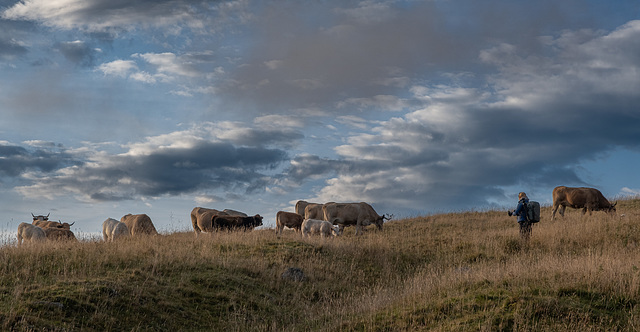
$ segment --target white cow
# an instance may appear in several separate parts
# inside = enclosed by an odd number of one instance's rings
[[[112,218],[109,218],[104,221],[102,226],[103,228],[103,235],[104,241],[108,242],[112,242],[118,239],[122,238],[129,237],[130,233],[128,228],[126,224],[117,220]]]
[[[322,220],[314,219],[305,219],[302,224],[301,228],[302,232],[303,239],[305,236],[309,237],[313,234],[320,234],[321,237],[338,236],[339,234],[338,229],[331,224],[330,222]]]
[[[17,234],[18,244],[21,245],[23,240],[31,242],[38,242],[46,240],[46,236],[44,231],[42,228],[23,222],[18,226],[18,230]]]

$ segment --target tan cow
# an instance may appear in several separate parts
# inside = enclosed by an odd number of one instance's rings
[[[33,220],[32,224],[39,227],[44,228],[50,227],[53,228],[61,228],[65,229],[70,230],[70,226],[71,226],[76,222],[74,222],[70,224],[66,222],[62,223],[61,221],[55,222],[57,221],[50,221],[48,220],[50,213],[46,216],[41,215],[37,216],[33,215],[33,212],[32,214]]]
[[[295,212],[303,217],[304,217],[305,213],[305,209],[307,205],[312,204],[318,204],[316,203],[312,203],[302,200],[300,200],[296,202],[295,208]]]
[[[76,223],[74,222],[70,224],[66,222],[56,221],[55,221],[33,220],[33,225],[43,228],[58,228],[63,229],[70,230],[70,227],[74,225]]]
[[[23,241],[34,242],[41,242],[45,240],[46,236],[43,229],[37,226],[22,222],[24,223],[19,224],[17,234],[18,245],[21,245]]]
[[[245,213],[238,211],[230,209],[225,209],[221,212],[225,213],[230,216],[236,216],[247,217],[249,216]]]
[[[576,209],[583,209],[582,212],[583,216],[588,211],[591,216],[592,211],[603,211],[614,214],[616,211],[615,207],[617,203],[612,204],[604,197],[600,191],[594,188],[580,187],[576,188],[572,187],[559,186],[554,188],[552,193],[553,201],[552,220],[553,220],[558,209],[560,206],[560,215],[564,217],[564,212],[567,206]]]
[[[109,218],[104,221],[102,226],[103,228],[103,235],[104,241],[108,242],[112,242],[118,239],[123,238],[129,237],[130,233],[126,224],[117,220],[112,218]]]
[[[293,228],[296,232],[300,231],[303,220],[302,216],[296,213],[282,211],[278,211],[276,217],[276,236],[280,236],[284,227]]]
[[[322,207],[323,209],[323,204],[315,203],[310,203],[305,207],[304,214],[304,219],[314,219],[323,220],[324,217]]]
[[[329,222],[324,220],[310,219],[305,219],[301,225],[301,229],[302,237],[311,237],[312,234],[319,234],[322,238],[333,236],[339,236],[339,230],[333,225]]]
[[[145,214],[138,214],[134,215],[128,214],[123,216],[120,221],[124,223],[127,227],[131,236],[135,237],[143,235],[157,235],[158,233],[149,216]]]
[[[77,241],[77,240],[73,232],[67,229],[47,227],[43,229],[46,236],[47,240],[56,241],[66,241],[70,240]]]
[[[201,207],[195,207],[191,212],[190,216],[191,218],[192,224],[196,237],[198,236],[200,232],[208,232],[210,233],[214,231],[212,224],[213,217],[217,215],[227,215],[227,213],[214,209],[205,208]]]
[[[385,219],[391,219],[385,215],[379,216],[372,206],[365,202],[355,203],[335,203],[331,202],[323,205],[324,220],[328,221],[332,224],[340,226],[340,232],[345,226],[356,225],[356,235],[361,233],[361,227],[375,224],[379,230],[381,230]]]

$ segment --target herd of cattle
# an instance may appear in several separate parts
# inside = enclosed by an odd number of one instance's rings
[[[278,211],[276,215],[276,235],[280,236],[285,226],[301,233],[303,237],[318,235],[325,237],[340,235],[346,226],[356,226],[356,235],[361,234],[363,226],[374,225],[381,231],[385,219],[389,220],[391,217],[386,215],[380,216],[370,204],[364,202],[356,203],[312,203],[300,200],[295,204],[295,212]],[[195,207],[191,212],[190,217],[196,237],[202,232],[214,233],[218,231],[249,230],[262,225],[262,215],[249,216],[242,212],[227,209],[223,210]],[[565,207],[581,209],[583,216],[586,212],[599,211],[615,213],[617,203],[611,204],[598,189],[584,187],[578,188],[560,186],[553,189],[553,197],[552,220],[560,207],[560,215],[564,216]],[[18,245],[25,241],[33,242],[48,240],[76,240],[75,236],[71,229],[72,223],[49,221],[49,215],[32,215],[34,221],[30,224],[24,222],[19,225],[17,235]],[[103,222],[103,240],[110,241],[130,236],[153,235],[158,233],[149,216],[145,214],[126,214],[120,221],[110,218]]]

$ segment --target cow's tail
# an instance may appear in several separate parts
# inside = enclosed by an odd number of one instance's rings
[[[276,231],[275,229],[276,236],[278,236],[282,234],[282,232],[283,228],[281,219],[282,215],[281,211],[279,211],[276,216]]]
[[[197,217],[193,214],[195,213],[191,213],[190,218],[191,216],[192,225],[194,229],[196,236],[196,238],[201,231],[202,231],[199,227],[197,223]]]

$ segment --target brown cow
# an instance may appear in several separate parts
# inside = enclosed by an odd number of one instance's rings
[[[230,209],[225,209],[221,212],[225,213],[230,216],[237,216],[248,217],[248,215],[246,213]]]
[[[213,217],[212,221],[212,225],[214,230],[227,230],[229,231],[238,229],[246,231],[262,225],[262,221],[263,217],[258,214],[252,217],[232,216],[225,216],[217,215]]]
[[[314,203],[310,203],[305,207],[304,212],[304,219],[312,219],[323,220],[324,217],[323,212],[323,204]]]
[[[295,212],[303,217],[304,217],[305,213],[305,209],[307,205],[312,204],[318,204],[316,203],[312,203],[302,200],[300,200],[296,202],[295,208]]]
[[[70,230],[70,227],[76,223],[74,222],[70,224],[66,222],[56,221],[55,221],[33,220],[33,225],[43,228],[56,228]]]
[[[276,217],[276,234],[277,236],[281,235],[284,227],[293,228],[296,232],[300,231],[303,220],[302,216],[296,213],[282,211],[278,211]]]
[[[128,214],[123,216],[120,221],[126,224],[127,227],[131,236],[150,235],[157,235],[158,233],[149,216],[145,214],[138,214],[136,215]]]
[[[191,218],[192,224],[196,237],[198,236],[200,232],[213,232],[214,230],[212,224],[213,217],[217,215],[227,215],[227,213],[214,209],[205,208],[201,207],[195,207],[191,212],[190,216]]]
[[[561,205],[560,215],[564,217],[564,211],[567,206],[576,209],[583,209],[582,212],[583,216],[588,211],[591,216],[592,211],[600,211],[600,210],[611,213],[616,213],[615,205],[618,203],[611,204],[602,194],[598,189],[582,187],[577,188],[561,186],[559,186],[553,189],[553,203],[552,220],[554,219],[556,212]]]
[[[366,226],[371,224],[375,224],[379,230],[382,230],[384,219],[391,219],[385,215],[379,216],[370,204],[364,202],[358,203],[335,203],[331,202],[323,205],[324,220],[328,221],[333,224],[340,226],[340,233],[345,226],[356,225],[356,235],[360,233],[362,226]]]
[[[44,228],[50,227],[53,228],[60,228],[70,230],[70,226],[71,226],[76,222],[74,222],[70,224],[66,222],[62,223],[61,221],[56,222],[56,221],[48,221],[49,215],[45,216],[42,215],[36,216],[32,214],[33,220],[32,224],[39,227]]]
[[[47,240],[58,241],[66,241],[70,240],[77,241],[77,240],[73,232],[67,229],[47,227],[43,229],[46,236]]]

